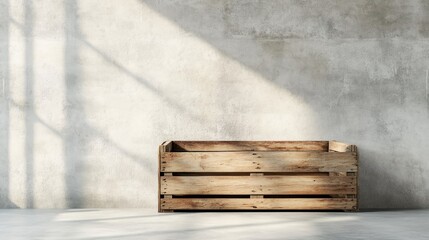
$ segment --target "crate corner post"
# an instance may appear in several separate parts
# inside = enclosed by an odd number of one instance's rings
[[[170,152],[173,150],[173,141],[164,141],[158,148],[158,212],[160,213],[173,212],[173,210],[165,209],[163,207],[163,198],[166,196],[161,194],[161,179],[166,173],[163,172],[162,167],[162,157],[163,159],[165,153]]]

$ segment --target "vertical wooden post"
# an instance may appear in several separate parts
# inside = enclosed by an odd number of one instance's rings
[[[335,141],[329,141],[329,152],[355,152],[356,154],[356,158],[358,158],[357,153],[357,146],[355,145],[348,144]],[[357,202],[356,210],[357,208],[358,210],[358,203],[359,205],[358,199],[358,195],[359,185],[358,176],[359,175],[354,172],[330,172],[329,175],[332,176],[356,176],[356,188],[357,186],[356,193],[358,194],[347,194],[331,195],[332,197],[341,198],[355,198]]]
[[[162,212],[161,205],[161,154],[163,150],[163,148],[162,143],[158,148],[158,212]],[[165,143],[164,141],[163,145]]]
[[[173,145],[172,141],[165,141],[167,142],[163,142],[159,147],[159,154],[158,158],[159,162],[159,168],[158,173],[159,171],[158,178],[158,212],[173,212],[173,210],[168,210],[162,209],[161,204],[161,175],[166,176],[172,176],[172,173],[162,173],[161,170],[161,165],[162,157],[163,153],[167,152],[171,152],[172,150]],[[172,198],[172,195],[164,195],[164,198]]]

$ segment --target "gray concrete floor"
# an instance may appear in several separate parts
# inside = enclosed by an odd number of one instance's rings
[[[8,210],[2,209],[0,213],[0,239],[127,239],[261,239],[404,239],[429,239],[429,210],[380,211],[352,213],[336,212],[222,212],[178,213],[166,213],[160,214],[151,209],[84,209],[62,210]]]

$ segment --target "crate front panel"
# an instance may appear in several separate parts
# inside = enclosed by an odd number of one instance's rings
[[[356,148],[342,143],[322,141],[296,142],[298,141],[276,142],[246,141],[211,141],[207,142],[189,141],[175,141],[160,146],[159,163],[159,211],[188,210],[300,210],[356,210],[358,202],[357,193],[358,162]]]

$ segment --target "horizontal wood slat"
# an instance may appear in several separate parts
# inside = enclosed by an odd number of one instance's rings
[[[161,154],[161,171],[170,172],[357,172],[357,161],[356,154],[351,152],[340,153],[320,152],[214,152],[210,153],[204,152],[166,152]]]
[[[260,141],[174,141],[173,147],[173,151],[203,152],[226,151],[327,151],[329,145],[328,141]]]
[[[224,194],[247,195],[258,195],[262,194],[267,195],[290,194],[314,195],[323,194],[356,194],[356,176],[163,176],[161,179],[161,194],[182,195],[187,195],[191,194],[200,195],[215,195]]]
[[[336,210],[340,209],[345,210],[351,210],[356,209],[356,199],[337,198],[328,199],[330,198],[297,198],[261,199],[254,198],[250,199],[243,198],[245,199],[203,198],[174,198],[170,199],[161,199],[161,206],[163,209],[186,210],[234,210],[238,209],[243,210],[315,210]]]

